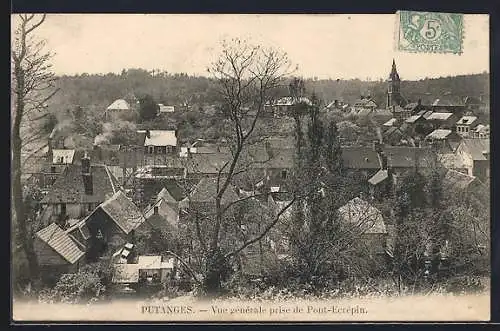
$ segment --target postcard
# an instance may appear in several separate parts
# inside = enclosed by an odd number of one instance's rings
[[[476,14],[400,11],[390,14],[45,14],[12,14],[11,75],[12,234],[11,273],[13,322],[187,322],[233,322],[488,321],[490,317],[490,175],[489,15]]]

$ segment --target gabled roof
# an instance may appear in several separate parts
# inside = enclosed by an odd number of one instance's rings
[[[113,271],[112,282],[120,284],[121,283],[125,284],[134,283],[138,283],[139,277],[139,271],[138,264],[130,264],[125,263],[121,264],[113,264]]]
[[[370,147],[363,147],[342,147],[342,156],[343,164],[345,168],[356,169],[378,169],[380,165],[377,153]]]
[[[452,113],[435,112],[431,114],[425,119],[430,120],[447,120],[454,115]]]
[[[52,152],[52,163],[55,164],[72,164],[74,159],[75,151],[74,149],[53,149]]]
[[[423,147],[391,146],[385,146],[383,150],[388,159],[388,164],[395,168],[412,168],[416,166],[423,168],[431,167],[435,167],[435,155],[431,147]]]
[[[137,262],[139,270],[140,269],[160,269],[162,260],[162,256],[142,256],[142,255],[138,257],[138,262]]]
[[[391,127],[387,129],[383,134],[384,137],[389,137],[395,134],[399,134],[402,135],[402,134],[401,130],[397,127]]]
[[[474,129],[475,132],[480,133],[489,133],[490,129],[490,126],[488,125],[478,124],[480,125],[477,125]]]
[[[470,125],[476,121],[477,119],[477,117],[475,116],[464,116],[455,124],[460,125]]]
[[[452,131],[448,129],[437,129],[435,130],[426,136],[426,139],[439,139],[437,140],[446,139],[452,132]]]
[[[144,144],[144,146],[177,146],[177,139],[176,135],[175,130],[149,130],[149,138],[146,133]]]
[[[313,103],[306,97],[300,97],[296,102],[293,97],[287,96],[289,97],[283,97],[277,100],[273,105],[276,106],[290,106],[296,104],[304,103],[310,106]]]
[[[392,118],[390,119],[382,125],[385,126],[393,126],[397,121],[397,119],[396,118]]]
[[[382,169],[380,170],[368,180],[369,184],[374,185],[376,185],[382,182],[386,179],[388,178],[388,171],[386,170],[382,170]]]
[[[416,102],[411,102],[413,103],[408,103],[404,108],[408,110],[411,110],[412,111],[420,105]]]
[[[172,204],[168,204],[165,200],[162,199],[157,201],[143,213],[148,222],[156,229],[167,228],[171,229],[172,226],[176,231],[178,227],[178,206],[173,206]],[[158,214],[154,214],[154,210],[156,206],[158,209]]]
[[[130,110],[130,107],[127,101],[123,99],[117,99],[111,104],[107,107],[107,110]]]
[[[358,197],[356,197],[343,206],[338,210],[340,216],[344,221],[349,223],[359,229],[362,233],[377,234],[386,234],[387,232],[381,212],[376,208],[372,206],[366,201]]]
[[[164,200],[166,202],[172,204],[177,204],[178,202],[170,193],[165,187],[158,193],[156,201]]]
[[[52,248],[56,252],[68,262],[72,264],[78,261],[85,253],[79,249],[76,243],[72,241],[68,234],[61,229],[57,224],[51,223],[46,227],[37,232],[36,236]]]
[[[145,221],[145,219],[138,207],[127,197],[125,195],[122,191],[117,191],[114,195],[99,206],[115,223],[123,232],[127,234],[135,229]]]
[[[105,165],[92,165],[91,167],[93,194],[89,195],[85,194],[85,190],[81,165],[73,164],[69,164],[57,178],[47,195],[41,200],[41,204],[69,203],[100,203],[106,200],[106,197],[115,193],[120,187],[118,180],[112,174]]]
[[[202,178],[188,197],[189,201],[194,202],[215,202],[215,198],[217,193],[217,178]],[[229,184],[228,188],[227,188],[222,197],[222,204],[230,203],[238,200],[237,189],[233,185]],[[219,183],[223,183],[226,178],[221,178]]]
[[[463,139],[459,147],[471,155],[472,159],[478,161],[483,160],[487,160],[486,155],[485,157],[484,152],[490,153],[490,139]]]
[[[414,123],[420,119],[424,117],[421,115],[414,115],[412,116],[411,116],[404,121],[407,123]]]
[[[475,176],[470,176],[467,174],[462,173],[458,171],[452,170],[451,169],[447,171],[443,180],[443,184],[447,189],[462,190],[467,190],[470,186],[475,181],[479,182]]]

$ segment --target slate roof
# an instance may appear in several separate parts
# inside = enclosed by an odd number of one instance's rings
[[[49,246],[69,263],[73,264],[79,260],[85,253],[79,249],[76,243],[69,237],[67,233],[60,228],[56,223],[51,223],[46,227],[37,232],[36,235],[39,238]]]
[[[107,110],[129,110],[130,108],[130,107],[127,101],[123,99],[117,99],[111,104],[107,107]]]
[[[122,191],[117,191],[114,195],[99,206],[116,224],[123,232],[127,234],[135,229],[145,221],[145,219],[141,212],[138,208]]]
[[[429,115],[426,119],[429,120],[448,120],[452,115],[453,117],[453,113],[452,113],[434,112],[433,113]]]
[[[417,107],[418,107],[419,104],[417,102],[414,102],[407,104],[404,108],[408,110],[414,111],[413,110]]]
[[[420,167],[429,167],[433,165],[433,153],[431,148],[426,148],[399,146],[384,146],[383,150],[388,159],[388,164],[395,168],[413,168],[416,164]],[[380,169],[379,159],[377,153],[370,147],[365,146],[359,147],[342,147],[342,156],[344,167],[350,169]]]
[[[153,205],[144,212],[144,215],[148,222],[156,229],[164,229],[171,230],[170,224],[174,229],[178,229],[178,204],[176,201],[176,207],[162,199],[156,201]],[[156,206],[158,209],[158,214],[154,215],[154,209]]]
[[[391,119],[384,123],[383,126],[393,126],[397,120],[396,118],[391,118]]]
[[[461,143],[463,150],[470,154],[473,160],[478,161],[483,160],[487,160],[487,159],[483,153],[485,151],[490,152],[490,140],[488,139],[463,139]]]
[[[468,189],[473,182],[477,180],[476,176],[471,176],[451,169],[447,171],[443,180],[443,184],[447,189],[460,190],[464,190]]]
[[[342,156],[343,164],[345,168],[356,169],[379,169],[380,165],[377,153],[370,147],[342,147]]]
[[[189,201],[196,202],[215,202],[215,198],[217,193],[217,178],[202,178],[196,186],[189,196]],[[226,190],[222,198],[222,203],[225,204],[238,200],[237,189],[230,184]],[[220,180],[221,184],[225,178],[221,178]]]
[[[339,208],[339,216],[345,221],[359,228],[363,234],[387,234],[387,232],[382,214],[378,209],[372,206],[366,201],[358,197],[356,197],[343,206]]]
[[[442,139],[446,139],[452,132],[451,130],[445,129],[437,129],[435,130],[426,136],[426,138],[433,139],[437,139],[441,140]]]
[[[157,197],[157,201],[164,199],[167,203],[172,204],[177,204],[178,202],[170,193],[167,189],[167,188],[164,187],[158,194]]]
[[[106,200],[106,196],[110,196],[118,190],[120,186],[118,181],[104,165],[92,165],[91,168],[93,191],[92,195],[86,195],[84,185],[81,165],[73,164],[69,164],[57,178],[47,195],[42,199],[41,204],[71,203],[100,203]]]
[[[407,118],[405,122],[408,123],[414,123],[421,118],[422,118],[422,115],[414,115]]]
[[[146,135],[144,143],[144,146],[177,146],[177,138],[175,132],[175,130],[150,130],[149,132],[150,136],[149,137]]]
[[[160,269],[162,260],[162,256],[140,256],[139,255],[137,264],[139,269]]]

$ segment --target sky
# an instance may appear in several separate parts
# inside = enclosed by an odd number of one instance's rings
[[[130,14],[49,14],[45,22],[37,31],[37,36],[47,41],[47,47],[55,53],[52,63],[55,74],[107,73],[111,72],[118,73],[125,68],[158,69],[172,73],[184,73],[196,75],[207,75],[206,69],[215,58],[222,40],[234,37],[244,38],[253,43],[275,47],[287,53],[291,61],[299,67],[298,75],[308,78],[350,79],[354,78],[375,80],[387,78],[394,57],[401,78],[406,80],[477,73],[489,70],[489,15],[464,15],[464,47],[462,55],[444,54],[405,53],[395,50],[396,14],[332,15],[293,14],[285,15],[234,15],[200,14],[190,15]]]

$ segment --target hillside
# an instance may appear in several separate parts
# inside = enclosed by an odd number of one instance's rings
[[[128,95],[140,96],[144,94],[151,94],[157,102],[172,105],[190,104],[191,105],[216,103],[218,99],[215,81],[205,77],[195,77],[184,74],[175,74],[161,73],[154,76],[142,69],[125,70],[120,74],[61,76],[57,83],[60,91],[51,103],[51,110],[56,113],[74,108],[77,104],[86,107],[94,106],[99,109],[103,109],[117,98],[122,98]],[[467,96],[472,96],[488,98],[489,94],[489,74],[479,74],[412,81],[401,81],[401,91],[404,97],[410,101],[416,101],[421,98],[424,103],[430,102],[438,98],[457,102]],[[383,107],[386,93],[386,83],[382,81],[365,82],[357,79],[349,80],[318,80],[306,79],[306,87],[309,92],[314,91],[324,103],[337,99],[352,103],[362,95],[370,95]],[[286,87],[279,94],[287,94]]]

